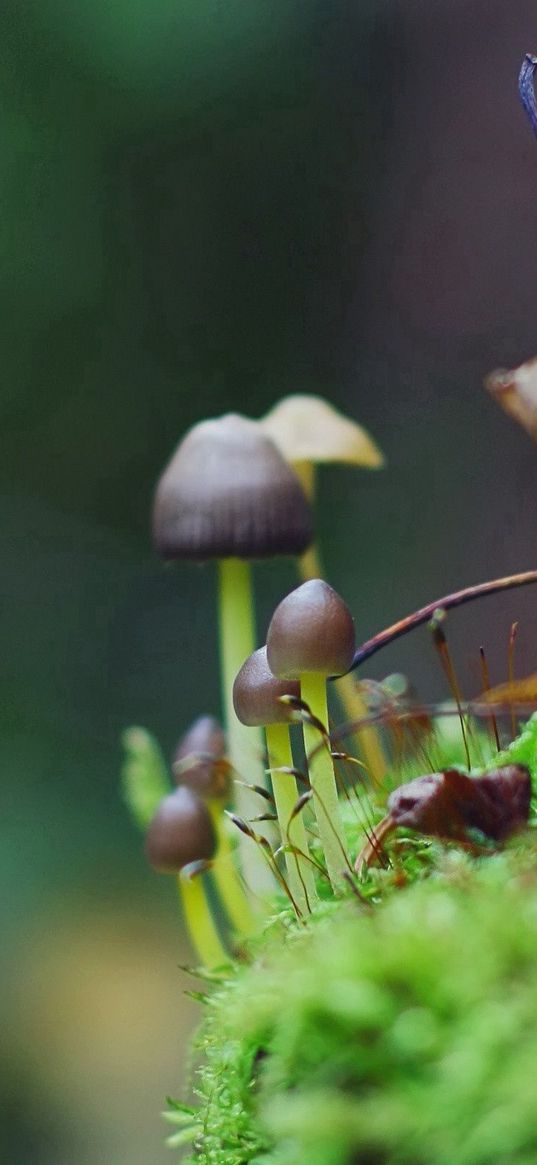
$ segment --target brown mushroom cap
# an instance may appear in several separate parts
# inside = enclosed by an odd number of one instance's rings
[[[226,760],[226,738],[220,723],[213,716],[205,715],[197,718],[181,739],[174,754],[172,765],[172,770],[177,784],[188,786],[206,800],[227,800],[230,788],[230,767]]]
[[[313,538],[311,510],[295,474],[258,423],[237,414],[228,414],[220,418],[199,423],[188,432],[172,457],[157,486],[153,516],[154,541],[159,554],[165,558],[182,558],[196,560],[226,557],[265,557],[278,554],[301,554]]]
[[[343,600],[323,579],[311,579],[292,591],[276,608],[267,633],[267,660],[271,671],[280,678],[299,679],[303,673],[319,673],[325,676],[343,674],[351,666],[355,649],[355,632],[353,620],[349,609]]]
[[[340,462],[378,469],[385,462],[381,451],[364,428],[342,414],[323,398],[312,394],[294,394],[284,398],[273,407],[260,422],[265,432],[275,443],[288,462]]]
[[[216,848],[216,836],[210,814],[206,806],[199,796],[186,786],[181,786],[162,800],[149,827],[146,838],[146,855],[154,869],[162,873],[176,873],[193,862],[212,859]]]
[[[237,717],[244,724],[250,726],[260,726],[290,722],[290,709],[280,702],[280,697],[290,695],[300,698],[300,684],[294,680],[277,679],[269,668],[267,660],[267,647],[263,646],[248,657],[236,677],[233,688],[233,703]]]

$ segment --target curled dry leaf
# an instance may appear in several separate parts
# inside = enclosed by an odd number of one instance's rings
[[[507,413],[523,427],[533,440],[537,442],[537,358],[533,358],[512,370],[499,369],[489,374],[485,380],[485,387]]]
[[[358,872],[378,860],[384,839],[398,827],[409,828],[426,836],[465,843],[471,839],[471,831],[476,830],[492,841],[503,842],[526,826],[529,818],[531,798],[531,781],[528,769],[524,766],[515,764],[501,767],[478,778],[473,778],[455,769],[423,775],[397,788],[388,798],[388,814],[372,833],[356,860],[355,867]]]
[[[492,840],[502,841],[527,824],[530,806],[531,784],[528,769],[519,765],[508,765],[474,779],[456,770],[424,775],[401,786],[392,793],[388,800],[388,810],[394,824],[406,826],[431,836],[465,840],[468,830],[476,829]]]

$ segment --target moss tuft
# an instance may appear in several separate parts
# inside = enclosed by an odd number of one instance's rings
[[[203,1058],[197,1077],[198,1114],[193,1162],[204,1165],[404,1165],[528,1165],[537,1159],[537,1129],[533,1080],[537,1049],[537,844],[532,837],[508,851],[476,862],[454,850],[442,856],[435,876],[394,894],[374,910],[348,898],[321,912],[315,922],[282,946],[281,934],[274,933],[254,965],[237,969],[233,979],[210,998],[208,1017],[198,1039]]]

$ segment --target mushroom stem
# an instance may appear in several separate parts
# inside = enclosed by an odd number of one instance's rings
[[[308,913],[317,897],[312,869],[308,857],[309,849],[307,835],[302,815],[298,813],[293,819],[293,812],[300,797],[295,778],[291,774],[277,771],[282,767],[293,768],[293,759],[288,725],[283,723],[267,724],[265,729],[269,764],[273,791],[283,845],[291,844],[302,853],[285,853],[286,868],[293,898],[303,913]]]
[[[298,563],[300,576],[304,581],[315,578],[323,578],[324,574],[316,544],[314,541],[299,558]]]
[[[335,774],[332,759],[324,741],[319,748],[319,730],[305,718],[303,725],[304,740],[315,812],[330,881],[335,891],[341,888],[343,877],[343,870],[347,863],[342,839],[343,833]],[[301,698],[308,706],[312,715],[328,729],[328,715],[325,678],[317,672],[301,674]]]
[[[239,876],[234,864],[232,851],[226,827],[226,821],[220,804],[213,802],[208,804],[218,841],[218,846],[211,870],[212,877],[229,919],[237,937],[241,938],[251,934],[254,927],[254,919],[247,899],[239,880]]]
[[[182,870],[177,877],[180,898],[187,930],[194,948],[203,966],[210,970],[229,962],[230,958],[224,947],[209,908],[205,888],[200,874],[190,875]]]
[[[247,560],[235,558],[218,559],[219,577],[219,619],[222,691],[230,761],[235,773],[247,783],[265,785],[265,776],[262,763],[263,745],[261,730],[253,731],[238,720],[233,707],[233,682],[244,660],[255,650],[254,614],[250,564]],[[257,847],[241,834],[239,841],[241,864],[247,884],[254,893],[270,892],[275,884]],[[258,810],[255,793],[246,788],[237,787],[237,811],[242,818],[249,820]]]
[[[292,462],[292,466],[300,481],[303,491],[307,497],[308,501],[312,502],[314,498],[315,488],[315,479],[316,475],[314,463],[310,460],[297,460]]]

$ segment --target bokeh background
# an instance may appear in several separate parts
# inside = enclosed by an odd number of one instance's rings
[[[193,1021],[178,964],[189,957],[170,885],[147,872],[118,794],[122,727],[141,722],[157,734],[167,752],[195,714],[219,709],[212,569],[160,565],[150,549],[148,518],[154,482],[182,432],[195,420],[233,409],[257,416],[290,389],[321,392],[370,428],[389,459],[382,474],[325,469],[319,485],[319,527],[330,580],[348,599],[363,638],[416,606],[463,584],[536,565],[537,450],[482,391],[482,376],[497,365],[511,366],[537,353],[537,144],[519,106],[515,80],[524,52],[537,49],[537,16],[530,0],[227,0],[3,0],[0,23],[2,461],[2,900],[2,1149],[12,1165],[148,1164],[168,1161],[158,1114],[166,1094],[180,1091],[187,1032]],[[536,595],[526,591],[461,611],[450,620],[450,638],[466,690],[477,691],[477,646],[485,643],[494,679],[503,679],[510,620],[520,618],[517,667],[534,671],[537,648]],[[373,677],[404,669],[429,698],[446,694],[426,633],[418,632],[374,660]],[[292,562],[258,568],[261,636],[273,605],[294,582]]]

